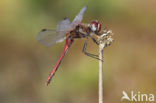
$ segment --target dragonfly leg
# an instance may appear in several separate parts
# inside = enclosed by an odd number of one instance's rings
[[[88,36],[90,36],[94,43],[96,43],[98,46],[99,44],[95,38],[91,35],[89,35],[81,31],[78,31],[83,34],[87,37]],[[87,39],[87,41],[88,41],[88,40]]]
[[[101,59],[99,59],[99,56],[97,55],[89,53],[86,51],[87,45],[88,44],[88,37],[86,39],[85,43],[84,43],[83,50],[82,51],[84,54],[93,58],[97,59],[97,60],[101,60]],[[102,61],[103,61],[103,60]]]
[[[99,44],[93,36],[90,36],[94,43],[96,43],[98,46]]]

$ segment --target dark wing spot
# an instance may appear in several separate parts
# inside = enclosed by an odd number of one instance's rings
[[[47,31],[47,29],[43,29],[41,30],[42,32]]]
[[[65,17],[62,19],[65,20],[69,18]]]

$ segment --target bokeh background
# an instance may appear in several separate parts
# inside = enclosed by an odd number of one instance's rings
[[[85,11],[83,22],[88,23],[92,20],[98,19],[105,27],[111,29],[114,33],[115,42],[109,47],[104,50],[104,85],[104,99],[105,103],[121,103],[122,92],[123,90],[129,93],[133,90],[136,94],[139,90],[142,93],[151,93],[156,94],[156,28],[156,10],[156,0],[80,0],[7,0],[1,0],[0,3],[0,103],[98,103],[98,61],[86,56],[81,52],[83,45],[85,39],[75,40],[60,66],[50,85],[46,87],[45,83],[48,75],[58,59],[64,47],[64,42],[55,45],[49,48],[44,47],[36,41],[36,36],[39,31],[44,28],[51,28],[55,29],[57,24],[63,17],[68,17],[71,21],[84,5],[88,6],[86,13]],[[88,51],[97,54],[98,52],[98,47],[90,40],[89,42]]]

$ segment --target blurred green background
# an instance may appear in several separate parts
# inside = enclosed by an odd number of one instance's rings
[[[88,23],[92,20],[96,19],[103,23],[103,27],[107,27],[113,31],[115,42],[109,47],[104,50],[104,99],[105,103],[120,103],[123,89],[129,93],[132,89],[136,92],[140,91],[142,93],[156,93],[156,28],[156,10],[156,0],[77,0],[1,0],[0,3],[0,103],[97,103],[98,99],[98,61],[86,56],[81,52],[83,45],[85,39],[75,40],[69,51],[65,57],[51,83],[48,87],[45,84],[48,75],[58,59],[63,49],[64,43],[60,43],[48,48],[45,47],[36,41],[36,36],[39,31],[44,28],[56,28],[57,23],[64,17],[68,17],[71,21],[84,5],[88,6],[86,13],[85,11],[83,22]],[[90,40],[89,42],[88,51],[97,54],[98,52],[98,47]]]

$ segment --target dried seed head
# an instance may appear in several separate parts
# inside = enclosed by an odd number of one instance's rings
[[[108,30],[104,29],[100,34],[102,35],[98,36],[98,40],[99,42],[102,46],[104,48],[110,45],[114,40],[112,37],[113,33],[112,34],[112,30]]]

